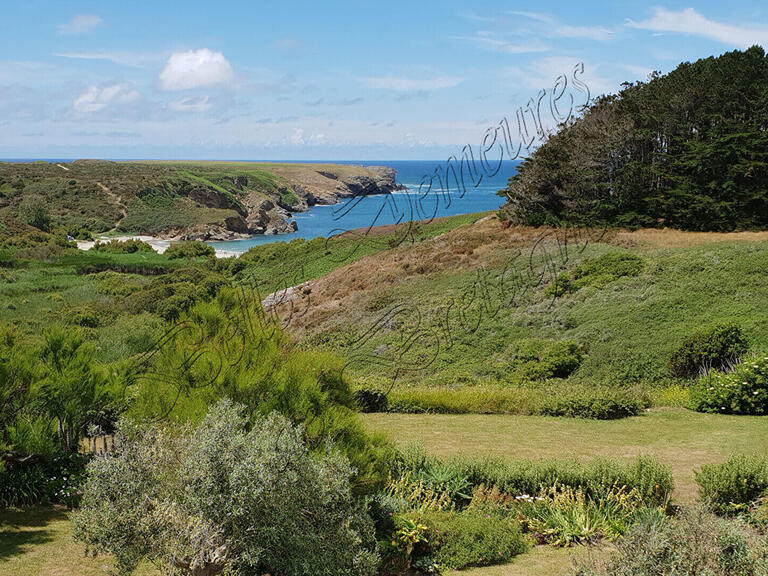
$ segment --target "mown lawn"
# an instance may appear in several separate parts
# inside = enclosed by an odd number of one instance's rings
[[[24,510],[13,509],[0,511],[0,576],[106,576],[114,568],[110,558],[102,556],[94,558],[85,554],[83,545],[72,540],[72,526],[68,518],[68,512],[63,507],[38,507]],[[565,549],[542,546],[518,557],[511,564],[469,570],[453,573],[469,576],[567,576],[575,558],[592,553],[601,553],[598,549],[575,548]],[[143,565],[135,572],[136,576],[159,576],[158,572],[148,565]]]
[[[602,456],[630,459],[640,454],[653,454],[672,469],[676,486],[674,497],[682,501],[693,501],[698,495],[693,471],[707,463],[723,461],[733,453],[764,453],[768,451],[768,417],[730,416],[702,414],[679,408],[657,408],[641,416],[618,420],[604,421],[536,416],[403,414],[368,414],[361,416],[368,429],[385,433],[397,443],[420,442],[430,453],[444,457],[460,454],[491,455],[513,458],[572,458],[586,459]]]
[[[66,508],[49,506],[32,508],[23,510],[15,509],[0,510],[0,576],[106,576],[114,567],[109,557],[90,557],[85,555],[84,545],[72,539],[72,527]],[[150,576],[159,574],[148,566],[142,566],[136,572],[136,576]]]

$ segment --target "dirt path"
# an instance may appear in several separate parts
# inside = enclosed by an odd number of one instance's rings
[[[66,171],[70,171],[70,169],[60,164],[56,164],[56,166]]]
[[[125,218],[127,214],[126,209],[122,202],[122,196],[113,192],[106,186],[100,182],[95,182],[114,202],[119,209],[120,218],[114,222],[114,227],[116,230],[121,221]]]

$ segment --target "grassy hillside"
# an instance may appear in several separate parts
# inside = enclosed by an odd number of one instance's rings
[[[670,357],[684,339],[702,329],[719,324],[735,324],[743,331],[752,350],[759,352],[768,347],[768,327],[762,317],[768,303],[768,281],[762,272],[768,265],[768,233],[713,234],[664,231],[609,232],[584,245],[571,244],[567,256],[551,230],[527,228],[504,228],[493,216],[414,245],[405,245],[366,257],[336,269],[310,284],[311,294],[301,301],[307,312],[291,318],[291,329],[307,345],[331,349],[349,359],[348,373],[366,386],[390,387],[393,378],[404,396],[415,394],[413,387],[441,387],[451,394],[483,395],[473,386],[501,386],[509,404],[500,411],[516,410],[509,394],[532,395],[530,388],[547,380],[549,388],[603,385],[614,387],[674,384],[669,368]],[[559,341],[578,347],[576,366],[569,374],[548,374],[527,357],[532,347],[540,359]],[[299,295],[289,303],[296,311]]]
[[[359,166],[320,164],[278,164],[207,162],[112,162],[96,160],[80,160],[64,164],[37,162],[20,164],[0,163],[0,220],[10,217],[43,228],[62,228],[72,236],[82,236],[109,232],[174,236],[216,234],[220,236],[288,230],[286,220],[290,211],[301,211],[316,203],[334,203],[341,195],[351,195],[362,184],[388,190],[389,182],[379,174]]]

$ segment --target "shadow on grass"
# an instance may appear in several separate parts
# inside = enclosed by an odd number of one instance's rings
[[[31,547],[53,541],[55,537],[55,532],[49,525],[54,522],[68,519],[66,509],[57,507],[40,507],[25,509],[8,509],[0,510],[0,561],[25,553]]]

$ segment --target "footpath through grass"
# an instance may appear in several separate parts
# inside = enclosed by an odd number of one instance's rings
[[[405,414],[366,414],[361,417],[369,429],[386,433],[394,441],[401,443],[416,441],[424,446],[428,452],[443,457],[455,455],[493,455],[513,459],[569,458],[589,459],[599,456],[630,459],[640,454],[652,454],[672,469],[676,486],[674,497],[682,502],[696,500],[698,489],[694,477],[694,470],[707,463],[724,461],[730,454],[741,453],[759,454],[768,452],[768,417],[731,416],[702,414],[679,408],[657,408],[641,416],[609,421],[533,416]]]

